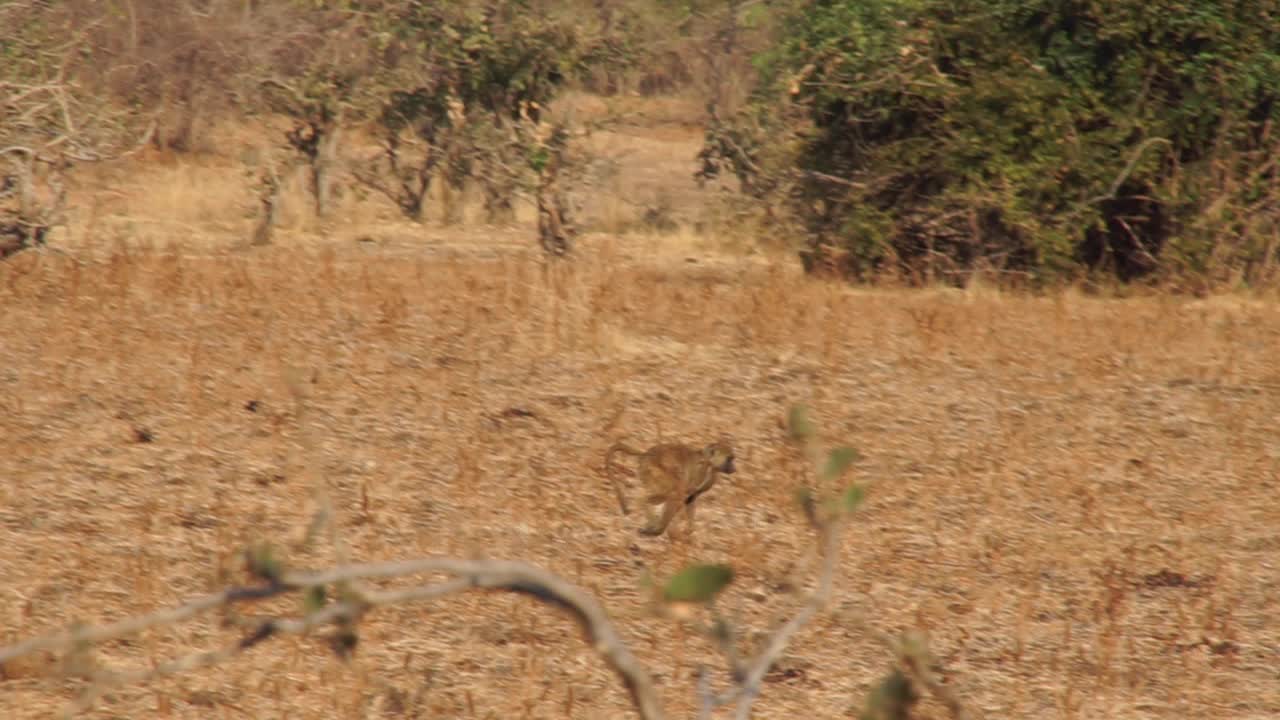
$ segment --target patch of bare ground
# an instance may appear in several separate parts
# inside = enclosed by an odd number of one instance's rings
[[[889,665],[887,653],[848,619],[863,612],[883,631],[925,628],[958,694],[990,718],[1274,718],[1280,711],[1277,552],[1280,548],[1280,308],[1272,301],[1093,300],[1069,293],[1040,299],[994,293],[860,290],[802,279],[793,267],[707,254],[685,235],[588,235],[579,258],[548,274],[527,230],[413,227],[352,203],[324,234],[301,219],[273,247],[234,248],[251,222],[220,228],[240,196],[210,183],[218,163],[149,165],[160,180],[122,174],[110,207],[63,239],[72,254],[22,253],[0,266],[0,645],[79,621],[102,622],[174,604],[213,588],[236,550],[257,539],[297,542],[315,508],[311,493],[317,478],[332,487],[353,559],[375,561],[442,553],[529,560],[598,593],[636,654],[653,669],[673,717],[693,716],[695,667],[721,665],[703,638],[643,612],[641,565],[662,578],[690,560],[732,562],[740,574],[723,599],[751,643],[797,605],[787,571],[814,541],[791,497],[802,476],[778,423],[792,400],[810,403],[828,442],[851,443],[866,455],[850,474],[871,490],[847,535],[835,603],[798,636],[766,683],[757,717],[845,718]],[[356,660],[344,667],[317,641],[281,637],[231,663],[111,694],[85,717],[629,717],[626,696],[565,617],[517,597],[471,594],[377,611],[365,624]],[[603,451],[614,438],[699,440],[723,433],[734,437],[741,470],[704,497],[694,540],[639,537],[636,517],[622,518],[601,469]],[[134,667],[229,639],[213,617],[104,646],[102,660]],[[40,678],[38,661],[3,669],[0,717],[48,718],[76,695],[76,684]],[[285,378],[291,368],[303,368],[313,404],[301,426]],[[290,554],[297,564],[321,566],[334,558],[326,549]],[[185,173],[190,185],[167,201],[153,191]]]
[[[810,401],[829,436],[866,452],[856,473],[873,491],[847,542],[836,607],[802,634],[766,687],[759,714],[842,717],[887,663],[883,650],[840,618],[862,610],[886,630],[926,627],[961,694],[993,717],[1262,717],[1280,711],[1275,684],[1279,453],[1274,434],[1280,403],[1280,312],[1273,304],[1241,305],[1224,314],[1174,300],[1025,299],[994,294],[857,292],[762,268],[638,265],[605,240],[554,278],[531,255],[382,257],[358,248],[271,248],[213,257],[124,249],[95,262],[27,253],[0,267],[3,498],[0,612],[10,641],[79,620],[106,621],[207,591],[232,551],[255,538],[295,539],[312,511],[309,472],[321,472],[336,492],[354,558],[374,560],[442,553],[518,558],[541,564],[599,593],[642,659],[653,664],[672,709],[692,712],[694,665],[715,660],[702,640],[643,615],[638,584],[641,562],[662,576],[690,558],[733,562],[742,572],[726,599],[745,627],[764,630],[797,601],[782,586],[787,567],[813,541],[789,498],[798,479],[777,423],[789,400]],[[246,716],[353,717],[415,705],[434,715],[606,717],[624,713],[625,697],[563,617],[516,599],[472,595],[379,612],[366,629],[357,662],[343,668],[314,643],[286,639],[265,645],[234,664],[116,693],[89,717],[204,716],[216,705]],[[642,539],[618,511],[599,470],[602,450],[615,435],[696,439],[728,431],[742,449],[740,474],[708,496],[694,542]],[[105,648],[105,659],[144,665],[186,646],[212,644],[222,633],[210,619]],[[47,717],[74,688],[16,675],[0,694],[4,717]],[[287,367],[309,368],[317,445],[304,452],[283,377]]]

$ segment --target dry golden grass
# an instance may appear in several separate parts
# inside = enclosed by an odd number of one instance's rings
[[[440,553],[530,560],[598,593],[639,657],[650,664],[673,716],[692,716],[696,665],[721,666],[705,640],[642,612],[640,564],[663,577],[691,559],[732,562],[741,574],[724,598],[752,642],[799,602],[785,587],[790,564],[814,542],[790,497],[801,477],[778,423],[790,401],[810,402],[828,441],[852,444],[866,455],[850,474],[872,488],[849,533],[834,607],[801,633],[767,683],[756,716],[842,718],[888,667],[887,653],[846,619],[864,612],[884,631],[925,628],[960,695],[991,718],[1271,718],[1279,715],[1280,447],[1280,310],[1274,302],[1226,300],[1027,298],[993,292],[856,290],[803,279],[795,269],[704,253],[691,264],[689,237],[589,236],[561,276],[546,275],[527,230],[408,230],[389,221],[379,243],[351,242],[369,228],[348,221],[323,239],[301,232],[267,248],[228,249],[252,222],[217,212],[216,162],[206,169],[153,167],[121,178],[121,205],[67,242],[81,258],[24,252],[0,267],[0,646],[80,620],[99,623],[169,605],[211,589],[234,551],[255,539],[295,542],[310,518],[314,482],[330,483],[353,559],[375,561]],[[629,717],[625,695],[563,616],[515,597],[474,594],[379,611],[365,623],[357,660],[344,667],[317,642],[282,637],[254,649],[236,663],[114,693],[85,717]],[[694,540],[644,539],[618,509],[600,469],[603,449],[618,435],[695,440],[730,432],[741,454],[739,472],[703,499]],[[213,617],[104,647],[103,658],[135,667],[227,639]],[[30,662],[0,681],[0,717],[45,719],[75,695],[76,684],[37,678]],[[306,429],[299,426],[285,378],[290,368],[307,369],[313,408]],[[155,234],[150,248],[127,242],[148,214],[190,221]],[[130,190],[177,178],[191,172],[188,193],[167,199]],[[291,556],[309,566],[333,561],[322,550]]]

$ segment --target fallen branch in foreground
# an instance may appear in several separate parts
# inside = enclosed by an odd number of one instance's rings
[[[552,573],[526,563],[510,561],[426,558],[382,563],[350,564],[313,572],[259,572],[266,582],[247,586],[236,586],[190,600],[186,604],[100,626],[78,626],[0,648],[0,665],[41,650],[65,653],[71,657],[93,645],[132,635],[156,627],[176,624],[201,614],[237,605],[333,584],[341,588],[362,579],[399,577],[427,573],[451,575],[453,579],[438,583],[384,591],[368,590],[339,592],[339,599],[299,618],[231,619],[230,624],[246,627],[247,634],[220,649],[182,656],[147,669],[123,672],[87,667],[72,671],[92,683],[65,715],[70,716],[89,708],[106,690],[223,663],[278,634],[306,635],[323,626],[352,627],[372,608],[414,601],[429,600],[477,589],[503,591],[526,595],[567,612],[577,620],[591,646],[621,679],[641,719],[656,720],[666,717],[649,673],[625,645],[603,607],[594,597]],[[703,699],[715,706],[738,700],[737,717],[747,718],[766,673],[784,650],[791,637],[824,606],[831,592],[841,523],[837,521],[824,528],[823,559],[817,591],[794,617],[777,629],[757,657],[747,661],[741,682],[721,697]],[[84,665],[71,661],[68,668]]]
[[[473,589],[492,589],[523,594],[570,612],[578,621],[596,651],[623,680],[640,715],[647,720],[665,717],[650,677],[622,641],[607,614],[594,597],[553,574],[529,564],[509,561],[430,558],[417,560],[340,566],[316,572],[283,573],[278,580],[261,585],[234,587],[194,599],[184,605],[98,627],[81,627],[34,638],[0,649],[0,665],[20,657],[43,650],[68,651],[138,633],[149,628],[178,623],[202,613],[239,603],[264,599],[309,588],[361,579],[397,577],[422,573],[442,573],[456,576],[454,581],[382,592],[367,591],[296,619],[269,618],[258,622],[248,635],[222,650],[184,656],[146,671],[123,673],[95,671],[88,674],[95,684],[115,685],[138,682],[226,661],[278,633],[304,635],[323,625],[354,622],[371,607],[440,597]],[[83,699],[71,714],[88,706]],[[100,688],[90,694],[94,698],[101,694]]]
[[[76,670],[92,683],[66,714],[70,716],[89,708],[109,688],[136,684],[227,661],[278,634],[306,635],[325,625],[348,627],[359,621],[368,610],[376,607],[437,598],[480,588],[523,594],[568,612],[578,621],[589,643],[623,682],[641,719],[656,720],[666,717],[649,673],[625,645],[603,607],[589,594],[548,571],[519,561],[446,559],[441,557],[379,563],[343,565],[315,572],[283,572],[261,584],[230,587],[174,607],[100,626],[78,626],[0,648],[0,665],[41,650],[73,654],[96,644],[133,635],[155,627],[176,624],[210,611],[329,585],[341,586],[362,579],[399,577],[427,573],[452,575],[450,581],[385,591],[362,590],[298,618],[239,619],[231,623],[247,627],[247,634],[220,649],[182,656],[144,670],[119,672],[102,669]],[[777,630],[757,657],[748,662],[740,685],[711,703],[718,706],[738,699],[737,718],[748,717],[763,678],[785,648],[792,635],[824,606],[831,590],[839,535],[837,522],[825,529],[824,555],[818,590],[796,615]]]

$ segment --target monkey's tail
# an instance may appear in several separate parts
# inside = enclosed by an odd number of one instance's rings
[[[629,474],[633,474],[629,469],[616,466],[613,460],[614,453],[620,452],[637,457],[643,455],[642,451],[636,450],[619,441],[610,447],[606,454],[605,461],[605,468],[606,474],[615,492],[621,511],[625,515],[629,515],[629,510],[626,501],[624,492],[616,476],[615,471],[620,469]]]

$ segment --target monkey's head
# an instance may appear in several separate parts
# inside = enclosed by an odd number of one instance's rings
[[[710,466],[723,473],[728,474],[735,474],[736,468],[734,463],[735,457],[732,449],[726,442],[715,442],[705,447],[703,452]]]

